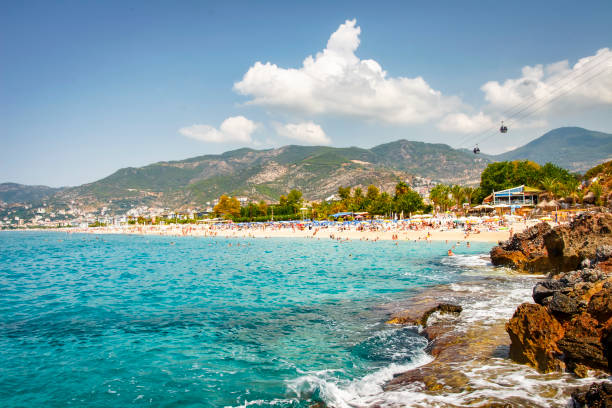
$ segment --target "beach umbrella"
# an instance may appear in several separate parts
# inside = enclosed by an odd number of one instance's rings
[[[553,208],[553,209],[558,207],[561,205],[554,199],[549,202],[548,201],[547,207],[549,208]]]
[[[543,200],[535,206],[538,208],[542,208],[542,209],[547,207],[548,206],[548,202],[544,199]]]

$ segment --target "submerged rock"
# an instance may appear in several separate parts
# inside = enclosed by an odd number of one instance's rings
[[[572,393],[572,399],[576,408],[612,408],[612,382],[606,381],[607,382],[594,383],[587,387],[578,390]]]
[[[458,305],[447,303],[439,303],[439,304],[426,310],[418,319],[412,316],[407,312],[398,316],[392,318],[385,323],[390,324],[398,324],[419,325],[423,327],[427,327],[427,322],[430,316],[438,311],[441,314],[448,314],[459,315],[462,311],[462,307]]]
[[[420,321],[421,326],[427,327],[427,322],[430,316],[434,313],[438,312],[441,314],[448,314],[459,315],[462,311],[462,306],[446,303],[441,303],[425,312],[421,318]]]

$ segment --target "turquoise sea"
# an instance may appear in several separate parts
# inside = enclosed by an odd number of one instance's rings
[[[129,406],[188,407],[261,406],[306,407],[317,401],[334,402],[328,386],[333,382],[336,396],[356,386],[374,386],[363,379],[384,375],[427,361],[426,342],[414,329],[385,326],[389,304],[399,303],[424,287],[466,279],[463,268],[445,261],[449,243],[385,242],[296,239],[243,239],[65,234],[57,232],[0,232],[0,407],[122,407]],[[473,243],[471,248],[457,247],[458,255],[487,253],[492,244]]]

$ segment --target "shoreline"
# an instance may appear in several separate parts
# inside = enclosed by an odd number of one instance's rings
[[[185,236],[198,237],[243,238],[292,238],[315,239],[332,239],[340,241],[362,240],[366,241],[393,240],[398,242],[423,241],[445,241],[451,244],[457,242],[484,242],[497,243],[509,239],[511,230],[515,233],[521,232],[530,226],[530,224],[521,222],[515,223],[504,229],[481,229],[473,231],[466,231],[460,228],[450,229],[425,228],[415,229],[408,229],[403,226],[381,230],[360,230],[338,226],[309,229],[305,228],[270,228],[266,227],[246,228],[237,227],[229,228],[212,228],[201,226],[184,225],[156,226],[91,227],[85,228],[59,228],[51,230],[39,229],[17,229],[9,231],[48,231],[72,233],[93,234],[160,236],[181,237]]]
[[[462,306],[463,310],[456,316],[436,312],[431,315],[425,328],[418,326],[419,332],[430,342],[425,352],[432,357],[430,361],[395,375],[381,385],[384,400],[411,400],[415,408],[478,405],[484,403],[494,406],[508,404],[518,407],[566,407],[571,398],[571,393],[580,387],[592,382],[595,378],[578,378],[568,373],[542,374],[529,366],[516,363],[509,356],[510,339],[505,329],[505,324],[512,315],[517,305],[531,299],[531,289],[534,283],[544,279],[546,275],[514,273],[505,269],[502,274],[485,274],[466,281],[432,286],[411,296],[400,305],[390,305],[387,315],[389,319],[398,318],[417,320],[428,310],[442,303],[450,303]],[[394,323],[389,320],[387,324],[401,328],[408,325]]]

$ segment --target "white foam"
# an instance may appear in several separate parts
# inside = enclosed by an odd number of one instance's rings
[[[299,397],[304,398],[317,392],[328,406],[340,408],[349,408],[371,403],[370,401],[379,399],[385,394],[382,387],[396,375],[426,364],[432,361],[434,358],[424,352],[409,364],[391,364],[359,379],[351,381],[343,381],[328,375],[329,371],[309,373],[293,380],[287,382],[288,389]]]
[[[284,406],[288,404],[294,404],[299,403],[298,399],[294,398],[289,399],[281,399],[265,400],[257,399],[259,400],[245,401],[243,404],[235,406],[226,406],[223,408],[244,408],[254,406],[264,405],[266,406],[275,405]]]
[[[486,255],[475,255],[455,254],[457,255],[442,258],[441,263],[449,266],[464,267],[484,267],[491,266],[490,258]]]

